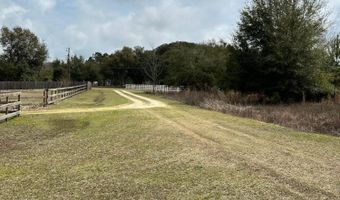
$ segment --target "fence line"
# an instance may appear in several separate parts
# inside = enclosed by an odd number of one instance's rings
[[[149,92],[154,92],[152,91],[159,92],[167,93],[172,92],[179,92],[183,90],[179,87],[176,87],[164,85],[155,85],[137,84],[126,84],[125,87],[126,89],[137,90]]]
[[[19,92],[10,92],[8,93],[0,93],[0,113],[4,113],[4,115],[0,115],[0,122],[7,121],[8,121],[8,119],[18,116],[20,116],[21,112],[21,93]],[[1,101],[4,97],[5,101]],[[13,97],[15,98],[13,101]]]
[[[36,81],[0,81],[0,90],[20,89],[37,89],[56,88],[65,87],[69,86],[73,86],[77,85],[84,84],[84,82],[73,82],[69,83],[50,81],[52,82]]]
[[[63,100],[71,97],[91,89],[91,88],[90,84],[82,84],[84,85],[80,85],[71,87],[67,87],[52,89],[45,89],[43,94],[44,98],[43,103],[44,101],[44,106],[50,105]]]

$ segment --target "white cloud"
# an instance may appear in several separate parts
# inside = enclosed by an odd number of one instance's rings
[[[125,46],[134,46],[139,45],[148,48],[173,41],[184,40],[192,42],[200,42],[212,39],[224,39],[230,42],[232,34],[236,29],[241,10],[247,0],[124,0],[19,0],[0,0],[0,18],[2,25],[11,27],[18,26],[29,28],[47,43],[51,57],[65,58],[65,48],[70,47],[78,54],[89,56],[96,51],[111,52]],[[334,11],[333,18],[338,21],[334,27],[340,32],[340,0],[330,0],[330,8]]]
[[[339,6],[340,5],[340,1],[338,0],[329,0],[329,3],[332,5],[338,5]]]
[[[11,4],[10,6],[6,7],[5,7],[2,9],[0,9],[0,20],[5,20],[10,18],[14,18],[18,17],[22,15],[26,12],[26,8],[25,10],[24,8],[20,6],[15,4]]]
[[[335,33],[340,32],[340,0],[329,0],[326,8],[326,12],[329,13],[329,21],[331,25],[330,28],[330,33],[328,34],[332,35],[337,34]]]
[[[39,5],[40,9],[44,12],[53,8],[54,8],[54,7],[56,4],[56,0],[35,0],[35,2]]]
[[[69,26],[64,30],[64,36],[66,40],[65,41],[65,45],[69,44],[70,46],[72,43],[72,47],[79,50],[79,49],[83,49],[86,45],[89,38],[88,37],[83,31],[77,28],[77,26],[73,25]]]
[[[139,45],[148,48],[154,47],[164,43],[181,40],[196,42],[216,38],[220,38],[227,39],[230,29],[228,23],[237,24],[233,17],[231,20],[228,16],[230,14],[234,16],[238,15],[238,8],[235,4],[221,0],[208,1],[202,0],[189,0],[185,1],[175,0],[102,0],[98,1],[82,0],[71,1],[63,0],[26,0],[26,4],[18,4],[29,11],[25,13],[25,16],[12,21],[7,21],[10,25],[8,26],[18,25],[30,28],[34,32],[47,43],[51,56],[64,57],[66,47],[71,47],[75,53],[87,56],[96,51],[110,52],[125,46],[135,46]],[[225,6],[233,8],[233,12],[225,12]],[[51,9],[62,9],[55,12],[44,12]],[[11,2],[8,0],[0,0],[0,6],[2,1]],[[60,6],[56,8],[56,1]]]
[[[163,1],[150,5],[145,5],[135,11],[112,16],[112,13],[100,13],[98,18],[94,22],[91,18],[94,17],[93,10],[89,10],[91,7],[90,3],[82,1],[81,6],[87,14],[89,11],[92,17],[82,16],[85,22],[74,25],[73,30],[77,29],[78,34],[80,32],[86,35],[89,39],[88,45],[90,50],[95,51],[109,51],[113,49],[117,49],[123,46],[133,46],[140,45],[148,48],[159,45],[162,43],[180,40],[185,40],[199,42],[205,40],[212,39],[216,37],[226,39],[228,34],[229,28],[209,20],[211,13],[205,12],[201,12],[200,8],[190,5],[185,5],[178,1],[173,0],[171,1]],[[69,34],[73,35],[72,30]],[[73,48],[79,49],[77,46]],[[85,38],[83,34],[83,39]]]
[[[213,39],[218,40],[222,39],[230,42],[232,38],[231,34],[233,30],[234,29],[227,25],[219,25],[204,33],[204,39],[205,41]]]

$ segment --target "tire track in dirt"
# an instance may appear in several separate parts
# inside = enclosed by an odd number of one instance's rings
[[[287,174],[283,174],[279,171],[273,166],[260,160],[255,159],[244,154],[239,154],[233,151],[231,146],[220,141],[216,138],[209,137],[205,135],[191,127],[187,124],[180,123],[165,116],[158,112],[151,110],[146,110],[147,113],[171,126],[185,134],[202,143],[206,151],[213,150],[211,151],[216,152],[210,156],[217,157],[222,161],[228,162],[232,161],[236,164],[240,166],[244,170],[248,170],[259,175],[261,177],[272,183],[277,187],[286,192],[288,192],[292,195],[296,195],[300,199],[308,199],[317,196],[320,198],[326,198],[334,199],[338,198],[337,194],[319,187],[312,185],[293,177],[287,176]],[[235,146],[241,145],[236,142],[232,144]],[[203,130],[208,127],[202,126]],[[219,125],[218,128],[222,128]]]
[[[112,90],[115,92],[119,95],[131,101],[133,103],[124,104],[116,106],[107,107],[85,108],[74,108],[49,110],[29,111],[23,112],[23,115],[39,115],[58,114],[79,113],[85,113],[102,112],[118,110],[140,109],[160,108],[164,108],[168,106],[165,103],[138,95],[132,93],[124,90]]]

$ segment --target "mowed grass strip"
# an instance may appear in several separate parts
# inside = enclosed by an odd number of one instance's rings
[[[52,108],[49,109],[57,109],[78,108],[87,108],[106,107],[110,107],[119,105],[129,103],[129,100],[126,99],[114,92],[112,88],[93,88],[93,89],[89,91],[73,97],[65,100],[64,101],[50,107]]]
[[[203,110],[181,104],[177,102],[157,98],[171,107],[146,110],[125,110],[85,114],[29,115],[17,118],[0,126],[0,199],[209,199],[339,199],[339,192],[340,141],[338,137],[297,132],[277,126]],[[93,101],[95,95],[85,93],[78,97],[90,96],[86,101]],[[61,109],[69,106],[66,101],[56,105]],[[104,90],[104,94],[110,96],[113,90]]]

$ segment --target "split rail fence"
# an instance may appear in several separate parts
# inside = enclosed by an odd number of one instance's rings
[[[89,84],[85,84],[77,86],[60,88],[50,89],[45,89],[43,94],[44,98],[44,106],[50,105],[66,99],[79,94],[86,91],[90,89],[90,88]]]
[[[20,116],[21,112],[21,93],[19,92],[9,92],[7,93],[1,93],[0,96],[0,122],[7,121],[11,118],[18,116]]]
[[[176,87],[164,85],[155,85],[137,84],[126,84],[125,87],[127,89],[143,91],[147,92],[151,92],[155,91],[156,92],[168,93],[175,92],[179,92],[183,90],[179,87]]]

